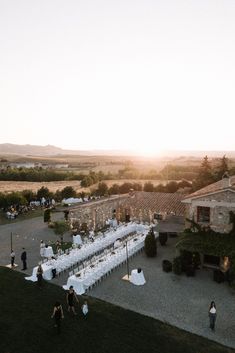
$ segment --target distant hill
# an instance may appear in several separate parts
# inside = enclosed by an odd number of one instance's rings
[[[0,154],[4,155],[33,156],[49,156],[70,155],[91,156],[97,155],[102,156],[129,156],[127,155],[133,156],[135,153],[122,150],[67,150],[51,145],[42,146],[38,145],[32,145],[28,144],[24,145],[20,145],[8,143],[3,143],[5,144],[0,144]]]
[[[133,151],[123,150],[67,150],[51,145],[42,146],[38,145],[32,145],[28,144],[24,145],[20,145],[8,143],[0,144],[0,154],[3,155],[33,156],[53,156],[75,155],[84,156],[128,156],[137,157],[137,153]],[[174,158],[201,158],[207,155],[211,158],[221,157],[225,155],[229,158],[235,158],[235,151],[190,151],[171,150],[167,151],[162,151],[161,154],[160,158],[167,158],[171,159]]]
[[[3,154],[7,154],[28,155],[53,155],[63,153],[63,149],[53,146],[49,145],[45,146],[29,145],[30,144],[25,145],[21,145],[6,143],[2,144],[0,144],[0,153]]]

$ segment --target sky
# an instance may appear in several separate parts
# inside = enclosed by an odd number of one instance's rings
[[[0,112],[1,124],[0,143],[8,143],[45,145],[49,144],[68,149],[130,149],[142,154],[156,154],[163,150],[235,150],[234,130],[235,126],[235,2],[231,0],[63,0],[0,0]]]

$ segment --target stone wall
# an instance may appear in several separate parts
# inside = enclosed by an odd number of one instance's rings
[[[214,230],[218,232],[225,233],[229,232],[232,226],[230,223],[229,211],[235,212],[235,193],[229,191],[225,191],[219,193],[201,197],[194,200],[193,199],[191,204],[186,206],[186,218],[193,219],[197,222],[197,207],[199,206],[210,207],[210,222],[208,225]],[[190,223],[186,222],[186,227],[188,227]]]

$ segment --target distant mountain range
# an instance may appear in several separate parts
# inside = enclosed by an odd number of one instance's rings
[[[134,151],[122,150],[68,150],[58,147],[51,145],[42,146],[38,145],[32,145],[28,144],[24,145],[20,145],[8,143],[0,144],[0,154],[3,155],[12,154],[24,156],[49,156],[70,155],[95,156],[93,155],[114,156],[138,156]],[[184,157],[200,158],[206,155],[213,158],[217,157],[221,157],[225,155],[229,158],[235,158],[235,151],[185,151],[169,150],[161,153],[161,157],[177,158]]]
[[[86,156],[97,155],[116,155],[114,156],[121,155],[132,155],[134,154],[127,151],[119,150],[68,150],[58,147],[51,145],[42,146],[38,145],[29,145],[31,144],[21,145],[8,143],[0,144],[0,154],[5,155],[10,154],[26,156],[48,156],[71,155],[82,155]]]

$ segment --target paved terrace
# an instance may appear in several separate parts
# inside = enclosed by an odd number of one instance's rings
[[[230,289],[226,284],[218,284],[212,281],[212,270],[198,270],[196,276],[192,278],[184,275],[177,276],[172,273],[166,273],[162,271],[161,264],[163,259],[173,259],[175,252],[174,246],[176,239],[169,237],[167,247],[158,246],[158,253],[157,257],[152,259],[148,258],[142,253],[130,260],[130,269],[141,267],[144,272],[147,283],[143,286],[135,286],[128,282],[122,280],[122,278],[127,272],[126,267],[124,266],[116,270],[99,285],[90,291],[90,295],[120,306],[161,320],[186,330],[200,335],[216,341],[225,345],[235,348],[235,292]],[[32,269],[37,263],[39,259],[39,246],[41,238],[45,241],[56,239],[53,230],[47,228],[47,225],[43,223],[42,217],[1,226],[0,227],[0,244],[1,248],[0,259],[0,265],[4,265],[10,261],[10,232],[13,231],[13,243],[16,254],[16,262],[20,265],[17,270],[21,269],[20,255],[22,246],[26,248],[28,255],[28,270],[25,272],[30,275],[32,273]],[[216,301],[218,314],[215,333],[210,331],[208,320],[208,308],[209,304],[212,300]],[[68,272],[57,280],[51,282],[61,285],[67,282]],[[52,217],[63,218],[62,214],[57,214]]]

